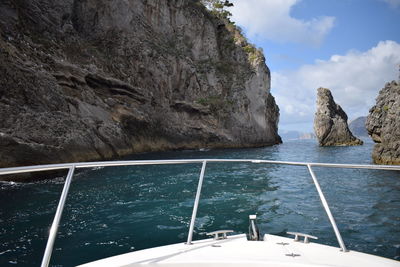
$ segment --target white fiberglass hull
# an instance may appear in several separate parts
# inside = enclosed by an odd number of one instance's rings
[[[234,266],[306,266],[359,266],[368,267],[387,266],[400,267],[400,262],[380,257],[353,251],[345,252],[341,252],[339,248],[313,243],[308,243],[296,242],[292,239],[271,235],[264,235],[264,241],[247,241],[246,236],[242,234],[230,236],[226,239],[217,240],[209,239],[197,241],[190,245],[182,243],[148,249],[112,257],[78,266],[81,267],[115,267],[119,266],[130,267],[145,265],[178,266],[223,266],[227,265]]]

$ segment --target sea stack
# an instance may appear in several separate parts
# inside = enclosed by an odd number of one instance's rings
[[[340,106],[341,105],[336,104],[331,93],[329,89],[320,87],[317,91],[317,110],[315,115],[314,124],[314,130],[320,145],[321,146],[343,146],[362,145],[364,142],[354,136],[349,129],[347,122],[348,118],[346,114]]]
[[[372,153],[372,157],[375,163],[379,164],[400,165],[400,86],[399,82],[393,81],[391,83],[387,83],[384,88],[380,91],[378,96],[376,99],[376,105],[371,108],[369,112],[369,116],[367,117],[366,126],[368,132],[376,144]]]

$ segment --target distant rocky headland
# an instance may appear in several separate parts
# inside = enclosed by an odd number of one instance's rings
[[[279,131],[279,135],[280,135],[283,141],[288,140],[300,140],[315,139],[316,137],[314,133],[304,132],[292,130],[281,130],[283,131]]]
[[[270,73],[262,53],[247,41],[233,23],[209,11],[198,1],[189,0],[153,1],[140,0],[122,1],[89,0],[85,1],[62,0],[22,0],[18,1],[3,1],[0,10],[0,167],[63,162],[87,161],[109,159],[137,152],[173,149],[211,147],[249,147],[271,145],[281,142],[277,129],[279,110],[270,91]]]
[[[349,129],[347,122],[348,117],[341,107],[335,103],[334,99],[329,89],[321,87],[317,89],[317,110],[315,115],[314,124],[314,130],[320,146],[341,146],[362,145],[363,141],[357,138],[353,135]]]
[[[367,118],[366,125],[368,132],[376,144],[372,156],[374,162],[378,164],[387,164],[400,165],[400,86],[399,82],[393,81],[391,83],[387,83],[384,88],[380,91],[378,96],[376,99],[376,105],[371,108]]]
[[[369,135],[366,128],[366,121],[367,117],[366,116],[362,116],[352,120],[349,124],[349,128],[352,133],[356,136],[361,137],[368,137]]]

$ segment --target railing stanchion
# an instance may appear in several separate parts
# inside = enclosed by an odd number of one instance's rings
[[[50,229],[49,236],[46,246],[44,255],[42,260],[41,267],[48,267],[52,253],[55,240],[57,233],[58,228],[66,200],[74,171],[75,169],[75,165],[72,165],[69,169],[69,171],[66,179],[64,185],[63,189],[58,206],[56,212],[52,225]]]
[[[193,209],[190,225],[189,230],[187,242],[186,244],[188,245],[192,244],[193,233],[194,229],[194,225],[197,213],[200,197],[202,186],[205,170],[207,160],[203,161],[202,167],[199,179],[196,195],[194,204]]]
[[[331,212],[328,204],[321,189],[318,181],[315,174],[312,169],[310,164],[307,164],[308,169],[312,178],[319,195],[320,199],[327,214],[329,218],[331,224],[333,228],[339,244],[341,248],[341,251],[346,252],[348,252],[337,226],[334,218]]]

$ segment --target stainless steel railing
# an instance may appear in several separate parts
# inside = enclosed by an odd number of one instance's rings
[[[46,246],[45,252],[43,257],[41,266],[48,266],[50,261],[51,256],[53,249],[54,244],[57,233],[58,228],[61,218],[63,210],[69,190],[75,168],[74,166],[71,166],[68,173],[63,189],[53,222],[51,228],[50,227],[49,237]]]
[[[348,251],[344,243],[333,216],[330,210],[329,206],[323,193],[320,186],[315,174],[310,165],[308,163],[307,167],[309,171],[317,190],[319,196],[323,206],[326,212],[330,222],[333,228],[339,244],[343,252],[347,252]]]
[[[307,167],[309,171],[323,206],[326,212],[332,226],[342,252],[348,251],[345,245],[330,209],[312,167],[348,168],[384,170],[396,170],[400,171],[400,166],[374,165],[346,164],[313,163],[303,162],[293,162],[249,159],[185,159],[183,160],[153,160],[131,161],[113,161],[93,162],[54,164],[22,167],[4,168],[0,169],[0,175],[42,171],[68,169],[69,171],[63,189],[53,222],[50,231],[42,262],[40,267],[48,267],[53,249],[54,243],[56,237],[59,224],[75,169],[84,168],[119,166],[150,165],[177,164],[202,163],[202,166],[196,193],[190,225],[188,234],[187,245],[192,244],[194,228],[200,197],[203,182],[205,174],[206,164],[209,162],[236,162],[261,164],[259,163],[271,164],[302,166]]]
[[[196,193],[192,215],[189,229],[187,243],[185,243],[189,245],[192,244],[193,233],[194,229],[194,225],[197,213],[200,197],[205,171],[207,160],[203,161],[202,167],[199,179],[199,181]]]

